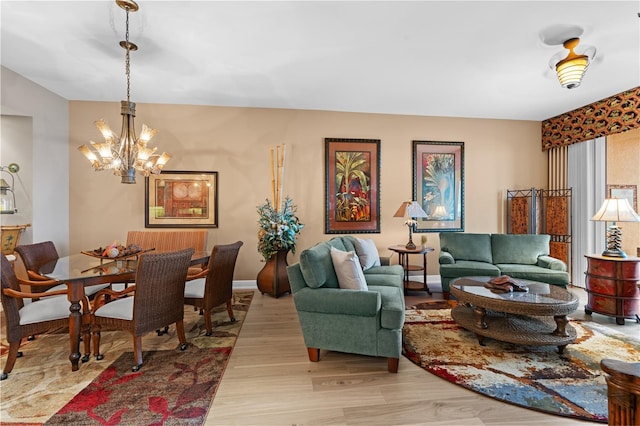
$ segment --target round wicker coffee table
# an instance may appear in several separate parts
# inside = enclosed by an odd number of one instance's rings
[[[463,277],[451,281],[451,293],[461,302],[452,311],[452,318],[462,327],[475,333],[482,346],[486,337],[515,344],[543,346],[557,346],[561,354],[568,343],[574,342],[576,338],[576,331],[569,323],[567,316],[578,308],[579,300],[575,295],[561,287],[527,280],[518,280],[527,286],[528,292],[495,293],[483,285],[493,277]]]

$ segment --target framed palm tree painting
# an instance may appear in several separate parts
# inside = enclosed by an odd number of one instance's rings
[[[414,232],[429,232],[464,231],[464,142],[413,141],[413,146],[413,199],[419,202],[427,214],[426,218],[417,218],[418,223]]]
[[[380,170],[380,140],[364,139],[347,139],[325,138],[325,234],[380,233],[380,226],[379,176]]]

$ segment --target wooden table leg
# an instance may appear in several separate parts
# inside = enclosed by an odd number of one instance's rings
[[[79,361],[81,357],[79,348],[80,346],[80,336],[82,325],[81,303],[80,302],[84,296],[84,286],[82,282],[75,281],[67,282],[68,290],[68,299],[71,303],[70,308],[69,324],[70,352],[69,359],[72,365],[72,371],[77,371],[79,368]]]

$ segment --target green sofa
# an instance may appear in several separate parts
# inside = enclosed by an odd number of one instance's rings
[[[340,289],[330,252],[332,247],[342,251],[356,251],[354,236],[341,236],[318,244],[301,252],[299,263],[289,266],[287,270],[296,309],[310,360],[314,362],[319,361],[320,349],[373,356],[386,357],[388,361],[388,371],[396,374],[402,347],[402,329],[404,322],[405,308],[403,288],[403,268],[398,265],[388,265],[374,266],[363,271],[368,290]]]
[[[570,278],[565,262],[549,256],[550,235],[543,235],[524,234],[487,234],[457,233],[440,233],[440,253],[439,258],[441,282],[445,298],[449,297],[450,282],[455,278],[467,276],[493,276],[508,275],[515,278],[531,280],[566,287],[570,282]]]

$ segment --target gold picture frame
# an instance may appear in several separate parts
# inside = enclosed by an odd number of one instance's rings
[[[145,178],[145,228],[218,228],[218,173],[207,171],[163,171],[159,174],[154,174]]]

